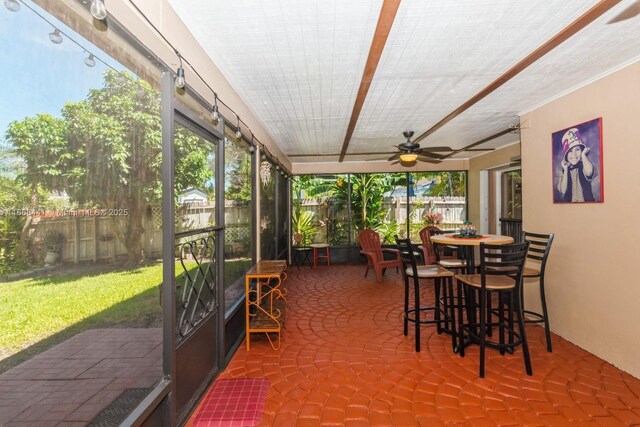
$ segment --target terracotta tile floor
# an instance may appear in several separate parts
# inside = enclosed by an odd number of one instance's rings
[[[553,334],[554,353],[546,353],[543,329],[537,326],[528,327],[534,374],[531,378],[525,374],[521,351],[503,356],[493,349],[487,349],[486,379],[478,378],[478,351],[475,345],[469,348],[464,359],[452,353],[449,336],[435,334],[433,325],[424,327],[422,333],[422,353],[415,353],[412,328],[408,337],[402,335],[402,281],[395,271],[388,272],[382,285],[377,284],[374,277],[363,278],[364,266],[333,266],[314,269],[307,267],[289,269],[288,317],[280,351],[272,350],[267,340],[253,333],[250,353],[242,345],[220,378],[248,376],[270,378],[271,386],[260,426],[314,426],[318,425],[379,426],[437,426],[457,423],[473,426],[511,425],[580,425],[640,425],[640,381],[595,356]]]

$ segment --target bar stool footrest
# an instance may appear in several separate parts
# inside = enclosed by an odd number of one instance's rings
[[[528,310],[523,310],[523,312],[525,316],[524,323],[544,323],[545,321],[544,315],[540,313]],[[536,318],[532,319],[527,319],[526,316],[533,316]]]

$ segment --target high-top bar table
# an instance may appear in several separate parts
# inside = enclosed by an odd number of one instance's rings
[[[474,261],[474,256],[475,248],[480,246],[480,243],[499,245],[511,244],[515,241],[512,237],[503,235],[496,235],[486,234],[473,237],[459,237],[455,234],[441,234],[431,236],[431,242],[441,245],[455,246],[459,247],[461,252],[466,260],[466,268],[464,274],[476,274],[476,267]],[[476,301],[473,291],[465,294],[467,317],[471,323],[476,323]],[[462,301],[462,295],[458,294],[457,298],[459,302]],[[459,345],[467,345],[472,341],[468,341],[464,343],[460,342]],[[492,334],[489,328],[488,335]],[[490,314],[490,305],[488,311]]]
[[[438,244],[452,246],[459,246],[467,262],[466,274],[474,274],[475,270],[474,255],[474,248],[479,246],[482,243],[498,245],[510,244],[514,242],[514,240],[511,236],[486,234],[475,237],[456,237],[456,234],[439,234],[431,236],[431,241]]]

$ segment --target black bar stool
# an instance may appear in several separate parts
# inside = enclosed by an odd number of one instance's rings
[[[524,231],[522,234],[522,239],[530,244],[527,258],[528,262],[524,269],[523,274],[523,278],[538,278],[542,313],[527,310],[523,310],[525,314],[532,318],[525,320],[525,323],[544,323],[547,348],[547,352],[552,352],[551,334],[549,324],[549,320],[546,302],[544,282],[546,264],[553,240],[555,234],[539,234]]]
[[[416,352],[420,352],[420,324],[436,324],[438,335],[444,331],[452,333],[452,347],[454,351],[457,347],[455,328],[455,313],[453,309],[453,283],[452,279],[454,275],[451,271],[436,265],[423,265],[417,266],[416,257],[412,248],[410,239],[400,239],[396,235],[395,237],[403,265],[403,274],[405,286],[404,311],[404,335],[408,336],[408,322],[413,322],[415,326],[415,346]],[[433,306],[421,306],[420,299],[420,279],[433,279],[435,288],[435,300]],[[409,279],[413,279],[414,295],[414,307],[409,306]],[[433,320],[421,319],[421,312],[434,311]],[[441,303],[440,294],[442,288],[444,304]],[[446,286],[441,286],[444,279]]]
[[[521,302],[522,275],[529,243],[525,243],[506,245],[491,245],[480,242],[480,274],[474,274],[456,275],[458,291],[458,295],[462,295],[464,285],[470,296],[475,290],[479,295],[479,312],[477,317],[473,314],[467,316],[467,323],[463,323],[463,311],[462,304],[458,304],[458,338],[460,342],[459,353],[463,358],[465,345],[472,343],[480,343],[480,361],[479,376],[484,379],[485,369],[485,347],[497,348],[502,355],[506,351],[513,351],[516,346],[522,345],[523,355],[527,374],[532,376],[532,370],[525,330],[524,317]],[[499,330],[499,342],[487,340],[487,331],[496,326]],[[494,292],[498,294],[498,308],[493,310],[487,309],[491,296]],[[518,331],[516,332],[513,320],[514,311],[517,315]],[[466,302],[470,303],[476,299],[468,297]],[[505,331],[509,336],[509,340],[505,343]],[[497,315],[497,320],[493,320],[492,313]],[[471,308],[475,310],[474,303]]]

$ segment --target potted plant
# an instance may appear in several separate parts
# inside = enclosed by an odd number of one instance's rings
[[[429,211],[424,215],[424,219],[427,225],[431,225],[435,226],[441,224],[444,218],[442,214],[440,212],[436,211]]]
[[[44,261],[45,265],[54,265],[60,258],[62,251],[62,247],[65,240],[65,235],[58,231],[50,231],[45,234],[44,241],[46,249],[46,253]]]

